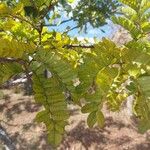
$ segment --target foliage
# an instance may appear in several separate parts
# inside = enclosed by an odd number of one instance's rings
[[[89,23],[92,27],[97,28],[100,26],[102,26],[106,24],[107,24],[106,19],[109,19],[111,15],[112,15],[117,12],[116,11],[117,7],[120,5],[117,0],[84,0],[79,0],[78,5],[73,9],[72,9],[65,4],[64,9],[68,12],[72,11],[72,19],[77,22],[77,26],[81,28],[82,29],[84,28],[85,31],[87,31],[88,25]]]
[[[55,27],[64,24],[68,22],[73,21],[75,25],[75,27],[73,27],[68,24],[67,28],[65,29],[71,31],[72,29],[79,28],[80,30],[84,29],[84,31],[87,31],[87,28],[89,25],[95,28],[96,27],[97,28],[106,24],[107,24],[107,20],[105,19],[109,19],[111,15],[115,14],[118,6],[119,6],[119,4],[117,0],[104,0],[106,1],[100,0],[83,0],[85,1],[80,0],[47,0],[48,1],[42,0],[36,0],[38,1],[32,0],[33,1],[27,0],[19,0],[25,4],[24,8],[26,15],[31,16],[35,18],[39,17],[40,18],[44,16],[45,17],[43,21],[45,22],[46,26]],[[9,6],[16,6],[16,0],[1,0],[6,2]],[[55,7],[49,7],[51,2],[51,4]],[[76,2],[76,1],[77,1],[77,5]]]
[[[68,37],[66,33],[50,32],[45,25],[45,17],[50,17],[49,12],[53,11],[54,7],[58,5],[58,1],[53,0],[45,1],[35,1],[21,0],[17,3],[10,3],[6,4],[5,2],[0,3],[0,60],[0,78],[3,83],[16,74],[25,73],[29,82],[31,82],[33,86],[35,101],[43,106],[43,110],[37,114],[36,121],[45,123],[47,129],[49,142],[56,147],[61,141],[69,115],[67,107],[67,99],[71,99],[72,103],[80,105],[82,113],[89,113],[87,120],[89,127],[93,127],[97,123],[100,127],[104,127],[105,118],[102,112],[103,105],[106,104],[111,111],[119,111],[123,102],[125,101],[128,96],[133,95],[135,99],[133,107],[134,113],[139,119],[139,128],[142,133],[150,128],[150,43],[148,37],[150,31],[149,20],[149,8],[150,4],[149,0],[134,0],[126,1],[120,0],[123,4],[120,9],[120,13],[121,15],[112,17],[113,22],[121,26],[127,30],[132,37],[132,40],[124,45],[118,46],[110,40],[105,38],[99,43],[92,45],[84,45],[75,39]],[[50,75],[45,77],[45,70],[49,71]],[[83,19],[83,24],[85,25],[87,21]],[[94,23],[94,27],[98,25],[91,20],[90,21]],[[85,100],[84,105],[80,100]],[[64,0],[62,4],[66,4]],[[110,17],[106,15],[104,18]],[[99,15],[96,21],[98,22]]]

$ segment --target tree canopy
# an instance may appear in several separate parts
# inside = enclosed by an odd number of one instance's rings
[[[23,0],[15,1],[5,0],[0,2],[0,82],[2,84],[14,76],[22,73],[26,74],[28,81],[33,87],[35,101],[43,106],[43,110],[38,113],[36,117],[36,122],[42,122],[47,126],[48,139],[51,144],[55,146],[61,142],[69,116],[69,112],[67,108],[67,99],[71,99],[73,104],[81,106],[82,113],[89,113],[87,120],[88,127],[92,127],[97,123],[101,128],[104,127],[105,118],[102,109],[104,105],[107,105],[108,109],[112,111],[120,111],[122,103],[132,94],[134,98],[133,111],[139,122],[139,130],[142,134],[150,128],[150,44],[149,40],[150,26],[149,18],[150,19],[150,0],[119,0],[119,2],[107,0],[105,1],[101,0],[81,1],[76,7],[76,9],[71,8],[72,0],[65,1],[51,0]],[[60,8],[70,14],[70,19],[76,21],[78,28],[86,28],[87,22],[94,27],[100,27],[106,23],[106,19],[113,15],[111,19],[114,23],[119,25],[126,29],[133,39],[124,45],[118,46],[109,39],[104,38],[100,41],[91,46],[89,43],[84,44],[75,38],[70,38],[67,34],[49,30],[49,26],[53,26],[55,22],[62,15],[58,9]],[[50,72],[50,76],[46,77],[44,73],[46,69]],[[85,100],[84,105],[80,100]],[[119,13],[119,15],[114,14]]]

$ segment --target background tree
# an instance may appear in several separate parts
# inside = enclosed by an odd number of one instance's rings
[[[35,17],[41,13],[45,12],[45,16],[46,21],[45,25],[50,26],[56,26],[60,25],[64,23],[68,23],[70,21],[74,21],[77,25],[73,28],[78,28],[83,29],[83,27],[85,31],[87,30],[87,26],[88,24],[95,28],[96,28],[100,27],[108,23],[107,22],[106,19],[109,19],[111,15],[115,14],[116,12],[117,7],[121,4],[116,0],[104,0],[106,1],[98,0],[86,0],[84,1],[78,0],[74,2],[76,2],[73,6],[72,3],[74,1],[60,0],[56,1],[53,5],[53,7],[49,8],[48,7],[52,1],[53,0],[45,1],[36,1],[38,2],[27,0],[22,0],[22,1],[25,5],[24,10],[25,8],[26,15],[32,15]],[[5,2],[10,6],[13,7],[17,5],[17,1],[15,0],[1,0]],[[64,14],[66,14],[65,18],[63,18]],[[42,9],[38,13],[39,10],[37,9]],[[57,20],[57,24],[55,23]]]

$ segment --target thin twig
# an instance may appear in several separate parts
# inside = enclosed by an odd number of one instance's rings
[[[94,48],[94,45],[65,45],[64,48],[70,48],[68,49],[77,48]]]
[[[4,63],[3,62],[7,63],[11,63],[15,62],[20,64],[23,65],[27,62],[26,61],[22,59],[18,58],[16,59],[12,58],[8,58],[0,57],[0,63]]]
[[[74,27],[70,29],[69,29],[62,34],[66,34],[71,31],[79,27],[80,26],[76,26]]]

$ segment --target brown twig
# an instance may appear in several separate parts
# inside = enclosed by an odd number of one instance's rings
[[[2,62],[7,63],[11,63],[15,62],[20,64],[23,65],[27,62],[26,61],[19,58],[16,59],[12,58],[8,58],[0,57],[0,63],[4,63]]]
[[[94,48],[94,45],[65,45],[64,48],[70,48],[68,49],[79,48]]]
[[[69,29],[62,34],[66,34],[71,31],[79,27],[80,26],[76,26],[74,27],[70,29]]]

